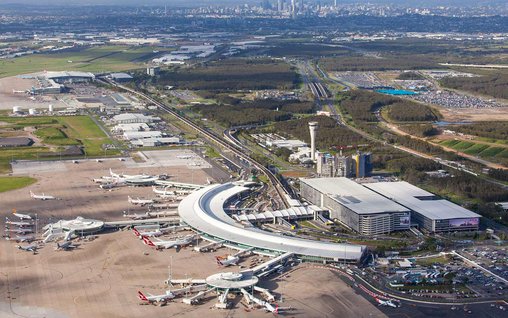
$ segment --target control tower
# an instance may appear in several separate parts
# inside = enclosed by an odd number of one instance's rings
[[[315,141],[318,128],[318,122],[309,122],[309,127],[311,139],[311,159],[312,161],[316,161],[315,152],[316,152],[316,148]]]

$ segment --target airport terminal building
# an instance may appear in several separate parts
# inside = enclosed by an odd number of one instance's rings
[[[365,235],[375,235],[388,233],[400,230],[408,230],[410,226],[410,209],[403,206],[347,178],[339,177],[341,178],[317,178],[313,179],[303,178],[300,179],[300,193],[302,198],[322,208],[330,211],[330,218],[335,219],[354,230]]]
[[[379,182],[377,183],[367,183],[363,185],[381,195],[394,201],[411,210],[412,222],[418,224],[419,228],[432,233],[439,232],[462,231],[474,231],[478,230],[479,224],[479,220],[481,216],[462,207],[406,182]]]

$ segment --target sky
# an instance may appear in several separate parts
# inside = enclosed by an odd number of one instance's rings
[[[26,4],[49,5],[60,5],[64,4],[69,5],[140,5],[164,5],[191,6],[208,4],[237,3],[259,3],[263,0],[140,0],[55,0],[0,0],[0,4]],[[463,6],[483,4],[503,4],[504,0],[339,0],[340,3],[351,3],[356,2],[363,3],[367,2],[374,3],[384,3],[393,4],[398,3],[405,6],[424,5],[446,5]],[[319,2],[323,4],[332,3],[332,0],[303,0],[306,2]],[[270,0],[274,2],[277,0]]]

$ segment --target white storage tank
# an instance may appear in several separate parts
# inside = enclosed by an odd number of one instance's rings
[[[30,108],[29,111],[29,115],[33,115],[37,114],[37,112],[35,108]]]
[[[22,108],[19,106],[14,106],[13,109],[13,113],[20,113],[22,112]]]
[[[48,105],[48,110],[50,113],[53,112],[53,105],[51,104]]]

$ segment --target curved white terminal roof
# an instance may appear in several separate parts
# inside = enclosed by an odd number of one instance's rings
[[[178,209],[179,214],[183,221],[193,228],[208,235],[228,241],[261,249],[283,252],[290,252],[299,255],[332,259],[336,261],[341,260],[360,260],[365,250],[365,246],[358,245],[333,243],[316,241],[284,236],[263,231],[256,228],[244,228],[226,214],[223,207],[226,201],[244,191],[248,190],[248,188],[230,183],[212,185],[192,193],[181,202]]]

